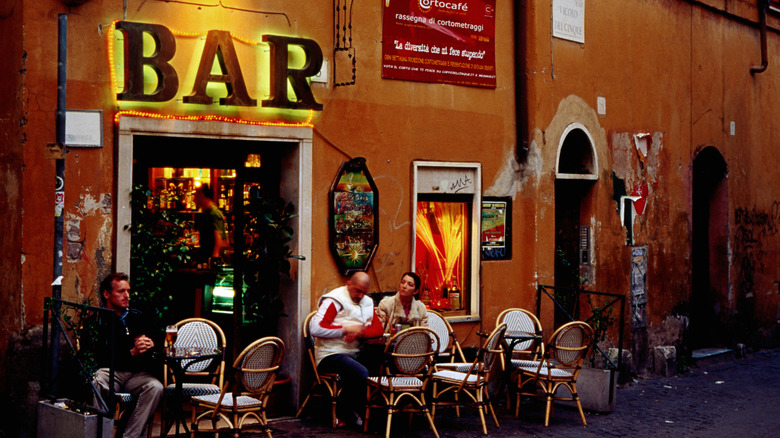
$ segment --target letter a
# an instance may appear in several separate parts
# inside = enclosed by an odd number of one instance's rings
[[[117,95],[117,100],[163,102],[172,99],[178,91],[178,77],[176,72],[169,62],[175,54],[175,38],[168,28],[161,25],[138,23],[121,21],[116,24],[116,29],[124,33],[124,84],[123,91]],[[143,69],[145,65],[150,67],[157,74],[157,88],[149,94],[144,93],[144,80]],[[153,39],[156,46],[152,56],[147,57],[143,56],[143,33],[148,33]]]
[[[208,33],[191,94],[182,98],[184,103],[213,104],[213,98],[206,93],[206,88],[209,82],[220,82],[226,85],[228,96],[220,99],[220,105],[257,106],[257,101],[249,96],[246,87],[230,34],[226,31],[213,30]],[[210,73],[216,55],[222,74],[214,75]]]

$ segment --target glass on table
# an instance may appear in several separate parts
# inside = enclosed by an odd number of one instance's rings
[[[178,331],[178,327],[175,325],[168,325],[166,328],[166,335],[165,339],[168,351],[172,351],[177,338]]]

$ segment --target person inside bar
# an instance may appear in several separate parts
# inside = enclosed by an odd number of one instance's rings
[[[394,334],[397,332],[397,327],[403,329],[415,326],[428,326],[428,321],[427,310],[424,304],[414,297],[419,291],[421,283],[420,277],[415,272],[407,272],[402,275],[396,295],[386,297],[381,300],[376,310],[378,316],[383,326],[385,333]]]
[[[195,196],[195,202],[201,212],[197,220],[197,225],[200,235],[200,249],[195,260],[200,263],[209,263],[221,260],[221,250],[227,246],[227,236],[224,216],[215,203],[208,185],[204,184],[196,189]]]

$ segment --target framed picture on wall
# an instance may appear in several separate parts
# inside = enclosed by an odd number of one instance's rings
[[[365,271],[369,266],[378,246],[379,240],[379,233],[377,220],[378,206],[378,191],[367,168],[365,158],[359,157],[342,164],[330,189],[329,223],[330,231],[330,250],[341,272],[346,275],[356,271]]]
[[[507,197],[483,197],[482,201],[481,222],[481,237],[482,261],[497,260],[511,260],[511,198]]]

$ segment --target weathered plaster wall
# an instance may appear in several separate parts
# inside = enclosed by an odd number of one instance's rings
[[[687,2],[635,2],[616,9],[610,1],[594,1],[587,4],[585,45],[549,38],[549,5],[529,5],[532,19],[528,53],[530,124],[543,127],[533,133],[536,143],[542,145],[545,168],[549,169],[550,128],[561,114],[561,103],[575,95],[594,111],[598,96],[606,99],[606,112],[597,118],[607,137],[606,158],[593,194],[592,213],[597,267],[593,289],[628,292],[629,252],[625,250],[625,229],[621,227],[612,193],[611,172],[631,190],[647,183],[646,210],[634,218],[634,242],[648,247],[648,335],[651,343],[677,344],[685,329],[676,314],[685,312],[690,300],[691,166],[697,152],[707,146],[715,146],[727,160],[731,238],[730,265],[718,268],[731,271],[732,310],[736,314],[750,312],[749,322],[770,335],[774,330],[778,313],[778,225],[777,190],[765,182],[777,179],[777,160],[771,146],[778,140],[770,115],[777,104],[773,92],[779,84],[776,74],[750,74],[750,66],[760,63],[759,30],[740,19],[758,20],[753,2],[707,2],[728,12],[720,14]],[[539,271],[552,272],[552,237],[542,229],[537,244]],[[554,202],[549,189],[541,188],[537,201],[539,222],[550,218]],[[648,155],[637,154],[633,135],[648,134]],[[778,59],[777,32],[769,31],[769,60]],[[769,16],[770,28],[778,25],[778,17]],[[729,132],[732,120],[737,132]],[[546,169],[541,178],[551,178]]]
[[[26,141],[24,137],[23,125],[27,122],[22,104],[26,101],[27,95],[23,86],[26,75],[26,56],[21,38],[22,32],[21,19],[22,3],[17,1],[8,1],[0,5],[0,39],[5,42],[0,49],[4,60],[4,68],[0,69],[0,117],[0,220],[3,224],[3,235],[0,239],[0,284],[2,288],[0,295],[0,306],[3,310],[0,317],[0,393],[6,389],[7,350],[10,337],[24,328],[24,304],[22,300],[21,262],[23,258],[22,245],[22,228],[20,219],[23,209],[22,183],[24,175],[24,164],[23,155]]]
[[[777,282],[780,277],[780,262],[778,229],[780,221],[777,205],[779,195],[775,185],[767,182],[776,180],[778,176],[777,156],[773,146],[778,140],[772,113],[776,110],[775,92],[780,84],[771,69],[759,74],[747,74],[751,66],[760,64],[759,31],[724,19],[715,20],[702,15],[693,19],[708,23],[708,27],[725,35],[718,51],[707,57],[704,53],[695,53],[693,62],[696,67],[693,87],[696,97],[692,109],[694,121],[691,146],[693,155],[706,146],[717,146],[728,165],[729,217],[730,242],[729,297],[730,328],[735,331],[749,330],[761,334],[753,341],[759,344],[777,339],[777,316],[780,312],[780,296]],[[770,64],[780,56],[776,31],[769,31],[768,36],[768,57]],[[780,21],[776,15],[769,15],[768,22],[770,27],[776,29]],[[695,42],[704,45],[710,36],[697,32]],[[756,12],[752,10],[744,14],[749,17]],[[715,73],[704,73],[710,69]]]

